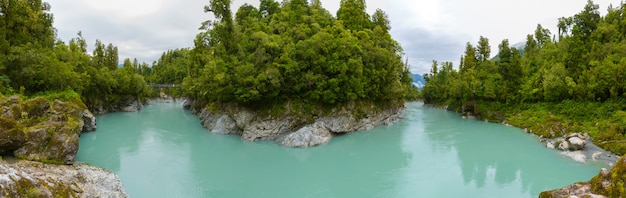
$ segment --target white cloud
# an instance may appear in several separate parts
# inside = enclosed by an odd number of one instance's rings
[[[109,13],[115,17],[120,18],[135,17],[150,14],[156,12],[162,7],[163,1],[153,0],[90,0],[86,1],[77,1],[85,4],[89,8],[97,11]]]

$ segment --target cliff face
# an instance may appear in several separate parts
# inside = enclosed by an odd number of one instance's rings
[[[122,184],[118,176],[101,168],[96,167],[81,163],[76,163],[72,166],[64,165],[54,165],[22,160],[12,162],[0,161],[0,197],[101,197],[118,198],[128,197]]]
[[[288,147],[308,147],[326,143],[330,141],[335,134],[339,134],[362,130],[369,130],[381,125],[390,125],[402,119],[404,115],[404,106],[399,106],[381,109],[373,107],[356,109],[355,104],[351,104],[343,107],[333,109],[328,113],[322,113],[315,115],[297,115],[294,113],[284,113],[277,115],[270,115],[266,113],[260,113],[246,108],[230,105],[224,105],[218,110],[211,110],[207,108],[201,108],[191,111],[198,114],[201,120],[202,125],[208,129],[213,133],[220,134],[233,134],[240,135],[243,141],[269,140]],[[192,104],[187,104],[185,108],[191,108]]]
[[[91,131],[95,130],[95,118],[84,106],[81,101],[74,101],[64,102],[57,100],[50,102],[46,99],[41,97],[24,101],[16,96],[0,100],[0,154],[5,155],[11,155],[23,159],[48,163],[59,164],[72,164],[78,150],[78,142],[79,134],[83,131]]]

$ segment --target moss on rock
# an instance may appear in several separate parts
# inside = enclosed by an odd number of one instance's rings
[[[12,119],[8,119],[6,118],[0,117],[0,155],[7,154],[16,150],[22,146],[27,140],[25,133],[22,130],[23,127],[16,121]]]
[[[11,152],[13,156],[24,159],[56,164],[73,164],[78,148],[78,136],[83,129],[84,123],[85,106],[80,100],[76,101],[71,100],[64,102],[56,99],[52,101],[44,97],[37,97],[24,101],[18,97],[0,99],[0,104],[5,105],[0,107],[3,112],[0,116],[0,153],[7,154]]]

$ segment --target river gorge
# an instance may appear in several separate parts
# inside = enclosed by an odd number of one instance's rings
[[[408,103],[405,118],[391,126],[383,126],[367,131],[362,131],[334,137],[329,143],[310,148],[287,148],[268,141],[247,142],[241,141],[239,136],[212,134],[203,128],[198,117],[183,109],[181,103],[154,103],[137,112],[111,113],[97,117],[98,127],[96,132],[82,133],[76,160],[105,168],[119,175],[130,197],[467,197],[537,197],[540,192],[565,186],[578,181],[585,181],[597,174],[601,168],[609,168],[605,163],[590,161],[584,163],[576,162],[554,150],[547,149],[534,137],[517,128],[480,121],[463,119],[456,113],[425,107],[420,103]]]

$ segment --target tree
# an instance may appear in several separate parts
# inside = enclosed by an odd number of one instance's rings
[[[118,52],[118,48],[110,43],[109,43],[106,48],[105,52],[104,53],[104,59],[106,60],[103,60],[105,66],[107,66],[110,70],[114,70],[118,68],[119,61]]]
[[[476,49],[476,58],[479,63],[485,62],[485,61],[489,60],[490,56],[491,48],[489,44],[489,40],[486,38],[482,36],[481,36],[479,40],[478,45]]]
[[[380,27],[387,32],[391,29],[390,22],[388,18],[388,16],[383,10],[379,9],[377,9],[375,13],[372,16],[372,21],[375,26],[379,26]]]
[[[340,7],[337,12],[337,16],[338,20],[342,20],[346,28],[356,31],[362,30],[368,28],[370,28],[372,23],[369,16],[366,12],[366,7],[365,0],[340,0]]]

